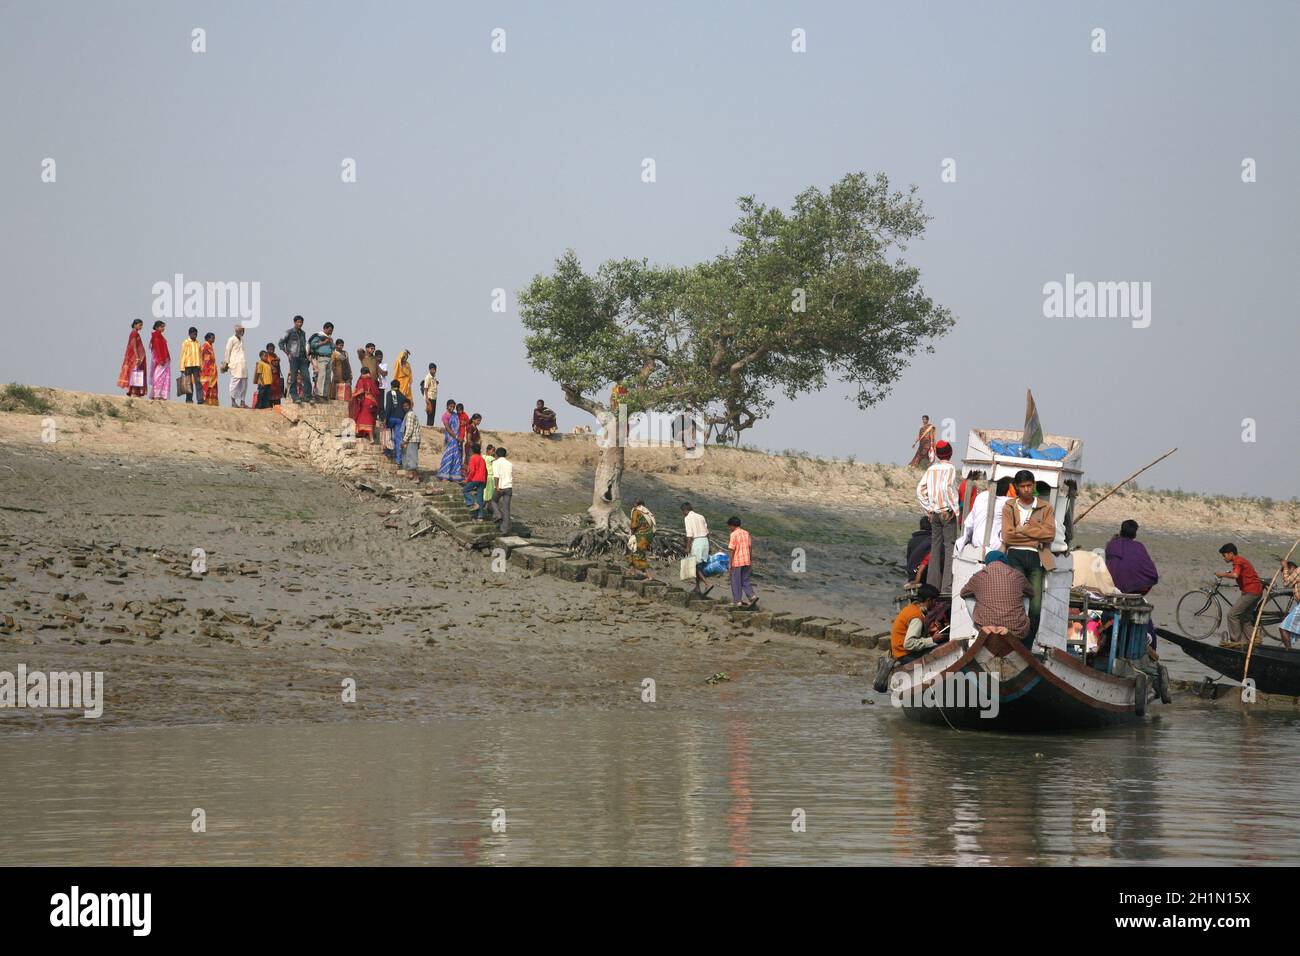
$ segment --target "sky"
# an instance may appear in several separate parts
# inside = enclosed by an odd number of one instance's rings
[[[955,329],[914,360],[881,403],[859,411],[843,384],[777,406],[745,439],[762,448],[903,463],[924,412],[963,445],[968,428],[1021,426],[1026,388],[1032,387],[1045,431],[1082,438],[1087,481],[1117,481],[1175,445],[1180,451],[1143,477],[1142,486],[1291,498],[1297,490],[1295,365],[1300,349],[1295,290],[1300,254],[1300,112],[1296,108],[1300,3],[624,2],[109,2],[0,0],[0,330],[0,380],[113,393],[131,318],[151,319],[157,281],[260,282],[261,318],[247,342],[277,341],[296,313],[314,330],[328,320],[351,347],[373,339],[390,357],[410,347],[417,371],[437,361],[442,391],[504,430],[526,428],[537,397],[558,409],[562,430],[593,421],[527,364],[515,293],[572,247],[589,270],[605,259],[631,257],[685,266],[727,249],[739,195],[786,207],[807,186],[826,187],[851,171],[884,172],[899,189],[915,184],[933,222],[907,253],[929,294],[957,317]],[[1076,282],[1135,282],[1151,291],[1147,317],[1047,317],[1044,286]],[[194,321],[224,342],[232,321]],[[173,353],[190,320],[169,322]],[[507,290],[505,312],[492,311],[493,289]],[[642,181],[643,159],[655,160],[655,181]],[[343,182],[344,160],[355,160],[356,182]],[[194,52],[194,29],[203,29],[206,51]]]

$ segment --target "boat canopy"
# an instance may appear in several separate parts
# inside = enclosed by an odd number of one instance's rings
[[[1019,445],[1024,429],[970,429],[968,436],[966,453],[961,461],[963,478],[976,470],[982,471],[987,479],[995,480],[1012,475],[1023,468],[1034,472],[1036,480],[1045,482],[1055,490],[1065,481],[1070,479],[1079,485],[1083,472],[1082,457],[1083,443],[1081,439],[1049,434],[1044,436],[1040,450],[1056,448],[1064,452],[1055,458],[1020,456],[1000,452],[994,449]]]

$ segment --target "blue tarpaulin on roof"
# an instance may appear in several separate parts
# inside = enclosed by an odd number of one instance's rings
[[[1020,442],[995,441],[989,442],[989,446],[996,455],[1055,461],[1063,460],[1066,456],[1066,450],[1058,446],[1050,445],[1037,448],[1027,448]]]

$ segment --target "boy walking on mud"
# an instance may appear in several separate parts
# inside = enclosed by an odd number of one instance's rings
[[[757,599],[750,581],[752,566],[752,536],[741,527],[741,518],[733,516],[726,521],[731,530],[728,544],[729,554],[728,576],[731,586],[734,607],[751,607],[757,604]]]

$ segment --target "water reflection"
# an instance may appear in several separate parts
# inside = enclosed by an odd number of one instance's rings
[[[559,864],[933,864],[1294,863],[1300,860],[1300,821],[1294,808],[1300,776],[1294,717],[1254,716],[1192,704],[1167,710],[1146,726],[1085,737],[1021,737],[955,732],[913,725],[886,705],[861,706],[853,686],[814,707],[808,687],[791,684],[778,701],[759,707],[738,692],[710,713],[642,710],[422,723],[193,728],[16,737],[0,740],[0,812],[5,864]],[[207,833],[191,832],[192,810],[206,812]],[[791,828],[795,807],[806,811],[806,833]]]

